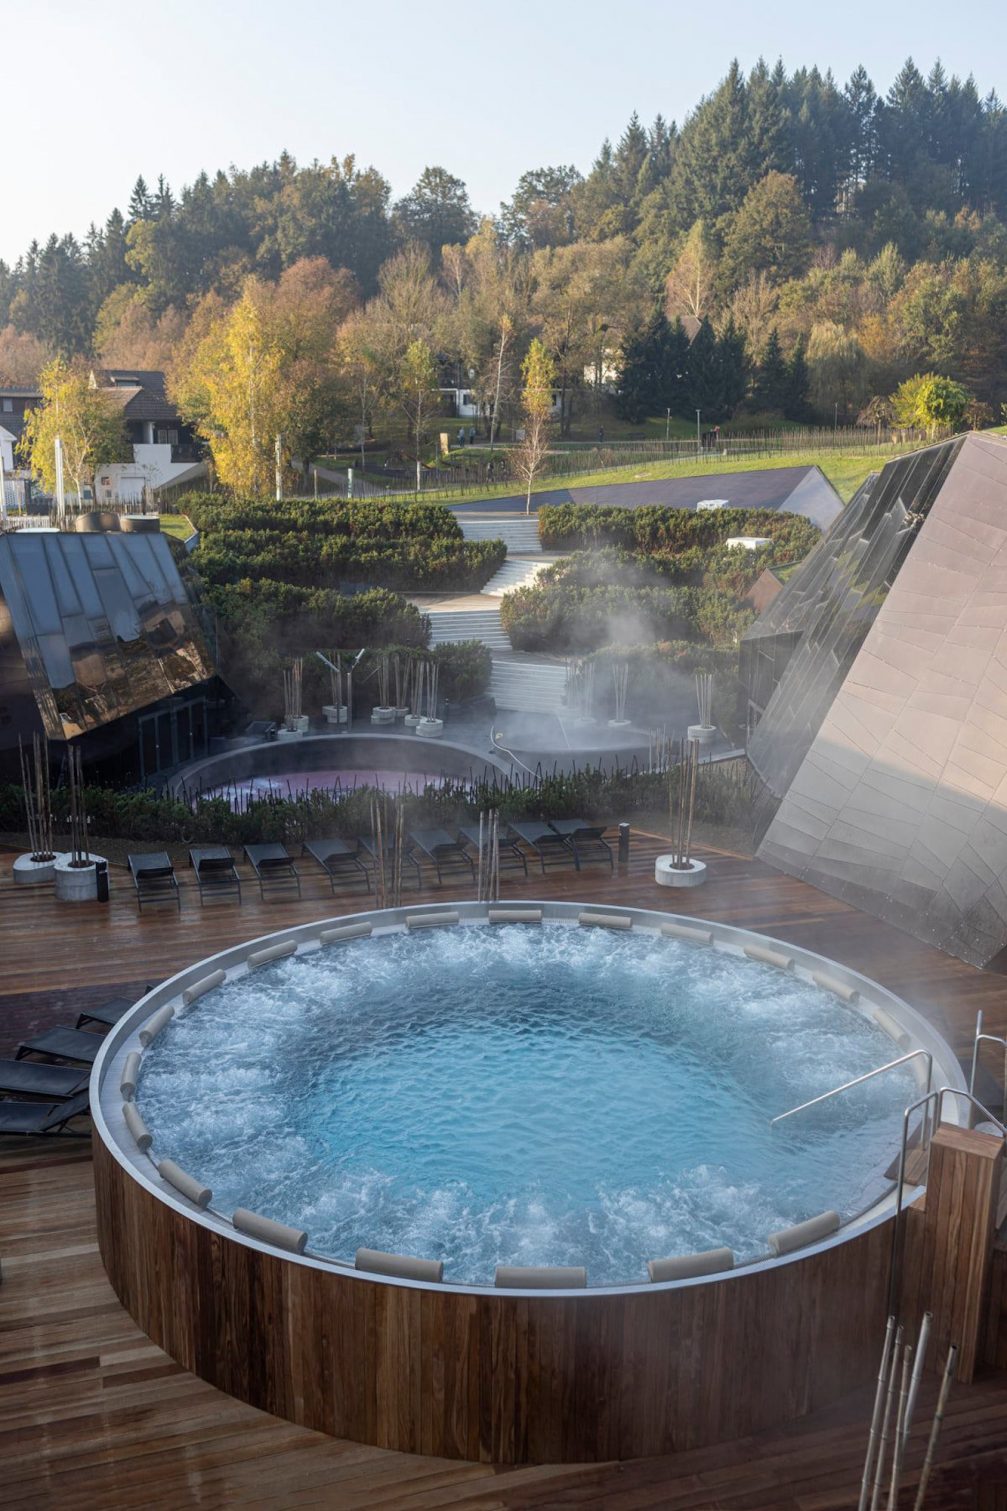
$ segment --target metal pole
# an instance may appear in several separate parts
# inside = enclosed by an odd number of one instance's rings
[[[275,486],[275,497],[277,502],[282,501],[283,495],[282,466],[282,449],[281,445],[282,439],[281,435],[277,433],[274,444]]]
[[[697,455],[701,450],[701,428],[700,424],[701,418],[701,411],[697,407],[696,412],[696,427]]]
[[[900,1324],[896,1334],[887,1392],[880,1440],[870,1503],[870,1511],[878,1511],[887,1448],[892,1407],[895,1395],[897,1374],[897,1363],[902,1344],[903,1329]]]
[[[54,443],[56,486],[57,515],[61,520],[65,513],[65,498],[63,460],[63,448],[61,438],[57,436]]]
[[[907,1443],[924,1365],[933,1313],[927,1312],[922,1317],[919,1332],[903,1428],[903,1449]]]
[[[913,1351],[911,1344],[907,1344],[904,1350],[901,1374],[901,1383],[896,1428],[893,1441],[892,1466],[888,1502],[888,1511],[897,1511],[898,1490],[904,1447],[904,1430],[910,1378],[910,1369]]]
[[[954,1372],[957,1350],[957,1346],[952,1344],[949,1349],[936,1410],[934,1416],[929,1440],[914,1505],[914,1511],[922,1511],[944,1415],[947,1400]]]
[[[871,1474],[877,1442],[883,1404],[885,1400],[895,1323],[895,1316],[889,1314],[885,1335],[882,1355],[877,1378],[876,1392],[858,1504],[858,1511],[866,1511],[871,1487]]]

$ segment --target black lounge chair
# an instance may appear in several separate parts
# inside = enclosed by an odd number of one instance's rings
[[[99,1025],[104,1029],[114,1026],[133,1004],[129,999],[115,998],[103,1004],[80,1011],[75,1026],[78,1030],[89,1024]]]
[[[361,843],[359,839],[351,841],[336,838],[305,841],[302,847],[302,854],[310,855],[320,866],[329,878],[331,887],[334,893],[337,881],[345,877],[351,880],[362,878],[367,891],[371,891],[371,880],[368,870],[361,857]]]
[[[607,864],[614,872],[614,861],[611,848],[604,839],[605,825],[590,824],[580,819],[550,820],[550,827],[570,844],[573,851],[576,869],[580,870],[582,865],[596,861]]]
[[[48,1030],[32,1039],[19,1043],[14,1059],[20,1060],[29,1055],[38,1055],[46,1058],[68,1060],[87,1065],[93,1064],[102,1042],[102,1035],[68,1027],[57,1027]]]
[[[402,856],[402,871],[404,876],[408,870],[414,877],[417,888],[422,886],[422,875],[419,862],[413,850],[411,841],[407,838],[404,842]],[[376,871],[379,861],[379,853],[377,839],[373,834],[361,837],[360,842],[362,854],[368,858],[365,862],[371,872]],[[394,847],[393,840],[385,836],[383,844],[384,859],[386,863],[391,859]]]
[[[435,866],[439,885],[443,885],[444,875],[449,877],[463,873],[470,880],[475,881],[475,868],[472,858],[458,841],[442,828],[411,830],[408,837],[411,849],[414,853],[418,851]]]
[[[498,848],[500,869],[521,868],[527,878],[527,859],[516,838],[507,825],[502,825],[498,830]],[[480,833],[478,826],[466,825],[459,828],[459,836],[478,854]],[[487,837],[484,830],[483,843],[487,844]]]
[[[87,1086],[90,1074],[81,1068],[26,1060],[0,1059],[0,1094],[43,1097],[50,1100],[67,1097],[79,1092]]]
[[[24,1101],[0,1101],[0,1136],[13,1135],[43,1135],[54,1134],[72,1137],[87,1137],[88,1133],[74,1133],[65,1126],[72,1120],[89,1114],[89,1093],[85,1092],[57,1103],[44,1103]]]
[[[274,893],[288,892],[293,887],[299,899],[301,894],[300,878],[293,859],[284,845],[274,842],[272,843],[248,844],[244,846],[245,856],[255,872],[260,888],[260,895],[265,901],[267,891]]]
[[[543,874],[547,865],[562,865],[576,859],[572,847],[567,840],[548,824],[536,821],[513,821],[510,826],[519,839],[538,856]]]
[[[235,897],[241,905],[241,882],[230,851],[226,846],[213,846],[190,848],[189,861],[195,873],[202,906],[207,896],[224,898]]]
[[[173,902],[180,912],[181,906],[180,891],[172,863],[167,853],[163,851],[145,854],[128,854],[127,859],[136,892],[138,909],[141,913],[144,903]]]

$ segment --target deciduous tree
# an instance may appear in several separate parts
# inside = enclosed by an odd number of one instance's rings
[[[19,444],[20,453],[49,493],[56,492],[55,442],[58,436],[62,444],[64,470],[80,499],[85,486],[93,486],[96,467],[127,458],[128,451],[121,411],[104,391],[91,385],[88,365],[81,360],[71,362],[58,356],[46,365],[40,376],[41,404],[28,411]]]
[[[523,438],[511,455],[515,470],[526,486],[526,514],[530,514],[530,503],[533,485],[542,467],[548,453],[551,430],[551,421],[554,387],[556,379],[555,365],[542,341],[536,337],[531,343],[522,367],[522,373],[524,382],[522,396]]]

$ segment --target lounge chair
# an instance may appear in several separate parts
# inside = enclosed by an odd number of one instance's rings
[[[85,1091],[78,1095],[55,1103],[44,1103],[24,1101],[0,1101],[0,1136],[13,1135],[39,1135],[56,1134],[74,1137],[87,1137],[87,1133],[73,1133],[65,1127],[70,1121],[88,1114],[89,1094]]]
[[[411,841],[406,839],[403,846],[402,857],[402,868],[403,876],[408,872],[413,875],[417,888],[422,886],[422,875],[419,862],[412,849]],[[368,859],[365,863],[372,872],[376,870],[379,860],[378,840],[372,835],[367,835],[360,838],[361,851]],[[386,863],[391,859],[394,847],[392,839],[385,836],[383,845],[384,859]]]
[[[498,849],[500,869],[521,868],[527,878],[527,859],[508,825],[498,828]],[[459,837],[478,854],[480,835],[479,826],[468,825],[459,827]],[[487,844],[487,837],[484,830],[483,843]]]
[[[290,854],[283,844],[273,843],[248,844],[244,845],[244,853],[258,880],[261,898],[265,901],[267,890],[272,894],[295,890],[297,897],[301,896],[300,878]]]
[[[230,851],[226,846],[193,847],[189,851],[189,861],[194,870],[199,890],[201,905],[205,905],[206,896],[225,898],[235,897],[241,905],[241,882]]]
[[[604,839],[605,825],[591,824],[579,819],[551,820],[548,826],[569,843],[573,851],[576,869],[580,870],[581,866],[595,861],[607,864],[614,871],[614,862],[611,848]]]
[[[371,880],[368,870],[361,857],[361,841],[357,839],[350,841],[335,838],[306,841],[302,847],[302,854],[310,855],[318,863],[329,878],[331,887],[334,893],[337,881],[345,877],[351,879],[362,878],[366,889],[371,891]]]
[[[136,892],[138,909],[141,913],[144,903],[173,902],[180,912],[181,906],[180,891],[172,863],[167,853],[163,851],[143,854],[128,854],[127,859]]]
[[[411,830],[408,836],[411,850],[420,852],[436,868],[438,885],[443,885],[444,877],[462,874],[471,881],[475,881],[475,868],[472,858],[458,841],[442,828]]]
[[[103,1004],[81,1011],[78,1016],[75,1027],[79,1029],[89,1024],[99,1025],[104,1029],[114,1026],[133,1004],[128,998],[114,998]],[[153,989],[148,985],[148,990]]]
[[[519,839],[538,856],[544,874],[547,864],[562,865],[577,859],[569,842],[548,824],[536,821],[514,821],[510,826]]]
[[[87,1086],[90,1073],[80,1068],[26,1060],[0,1059],[0,1094],[44,1097],[50,1100],[68,1097],[79,1092]]]
[[[37,1055],[48,1058],[68,1060],[87,1065],[92,1064],[103,1041],[101,1035],[83,1030],[56,1026],[29,1040],[20,1042],[14,1057],[18,1061],[29,1055]]]

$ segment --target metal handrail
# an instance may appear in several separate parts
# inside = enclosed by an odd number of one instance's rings
[[[933,1056],[928,1050],[916,1049],[892,1061],[770,1119],[770,1127],[796,1114],[826,1101],[852,1088],[919,1057],[923,1057],[927,1063],[927,1091],[929,1095],[932,1082],[933,1066]]]
[[[975,1081],[978,1065],[979,1045],[984,1042],[995,1043],[1005,1050],[1005,1102],[1007,1102],[1007,1037],[983,1032],[983,1012],[979,1009],[977,1016],[969,1081],[969,1093],[974,1094]]]
[[[901,1299],[901,1236],[909,1126],[912,1114],[921,1108],[926,1108],[921,1131],[921,1147],[926,1147],[942,1120],[944,1097],[950,1095],[963,1098],[998,1128],[1003,1136],[1007,1137],[1007,1127],[986,1108],[970,1091],[954,1087],[945,1086],[929,1090],[925,1095],[904,1109],[891,1248],[889,1286],[889,1313],[898,1313]],[[933,1104],[934,1117],[931,1121],[929,1104]]]

